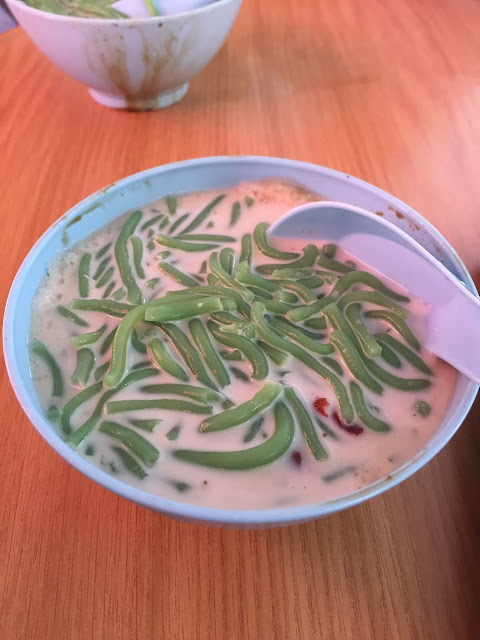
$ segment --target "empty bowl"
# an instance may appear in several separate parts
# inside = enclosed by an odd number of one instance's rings
[[[204,68],[217,52],[227,37],[239,10],[242,0],[218,0],[202,8],[181,14],[137,19],[106,19],[71,17],[48,12],[30,7],[21,0],[7,0],[8,5],[18,22],[37,47],[56,65],[72,77],[88,87],[92,97],[101,104],[118,109],[149,110],[166,107],[181,100],[188,90],[189,81]]]

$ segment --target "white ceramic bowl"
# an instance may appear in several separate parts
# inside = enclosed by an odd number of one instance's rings
[[[65,444],[43,415],[29,372],[28,343],[32,300],[49,261],[56,253],[74,244],[126,211],[146,204],[167,194],[210,189],[222,189],[242,181],[276,177],[289,178],[331,200],[342,201],[372,211],[383,212],[384,216],[414,238],[435,256],[475,293],[472,279],[453,249],[435,228],[409,207],[389,194],[348,175],[310,164],[280,159],[255,157],[223,157],[198,159],[159,167],[133,175],[97,192],[73,208],[50,227],[28,254],[13,283],[6,306],[3,337],[5,358],[11,382],[20,403],[32,423],[45,440],[67,461],[87,476],[112,491],[144,506],[179,519],[241,527],[273,526],[311,520],[353,506],[385,491],[407,478],[429,461],[450,439],[463,421],[479,388],[460,374],[447,414],[429,443],[407,463],[390,475],[355,492],[332,500],[288,508],[259,510],[240,510],[216,509],[176,502],[143,491],[120,481],[88,462]]]
[[[30,7],[21,0],[6,0],[16,19],[37,47],[55,64],[72,77],[88,87],[91,95],[97,102],[115,108],[146,110],[162,108],[181,100],[188,90],[188,83],[213,57],[226,39],[239,10],[242,0],[218,0],[211,5],[182,14],[140,19],[101,19],[70,17],[47,12]]]

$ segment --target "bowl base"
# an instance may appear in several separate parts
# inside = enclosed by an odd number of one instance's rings
[[[125,96],[117,93],[105,92],[90,88],[88,90],[92,98],[98,103],[111,108],[138,111],[145,111],[161,109],[167,107],[180,101],[186,94],[190,84],[187,82],[173,89],[163,92],[156,96],[151,98],[140,98],[138,99]]]

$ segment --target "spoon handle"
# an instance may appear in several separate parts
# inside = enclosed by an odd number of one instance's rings
[[[449,363],[478,384],[480,384],[480,301],[465,291],[457,290],[447,303],[433,307],[427,318],[427,336],[426,348]]]
[[[443,265],[411,237],[391,223],[369,212],[357,207],[337,202],[322,201],[296,207],[279,218],[270,228],[270,234],[285,237],[307,238],[311,241],[338,241],[344,249],[373,269],[430,307],[426,320],[427,326],[425,345],[431,352],[440,357],[479,384],[480,380],[480,299],[474,295]]]

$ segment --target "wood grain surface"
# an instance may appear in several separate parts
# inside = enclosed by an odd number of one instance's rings
[[[15,272],[32,244],[58,216],[93,191],[128,174],[163,163],[199,156],[223,154],[265,154],[306,160],[349,172],[392,192],[422,213],[449,239],[480,285],[480,2],[473,0],[336,0],[246,0],[227,43],[208,68],[193,81],[189,95],[179,104],[163,111],[140,114],[111,111],[92,102],[85,89],[50,64],[18,28],[0,36],[0,291],[3,304]],[[0,407],[0,640],[122,640],[389,639],[473,640],[480,637],[480,408],[477,404],[454,439],[428,466],[402,485],[364,505],[307,525],[264,531],[219,530],[178,523],[140,508],[102,489],[71,468],[42,441],[19,408],[2,365]]]

